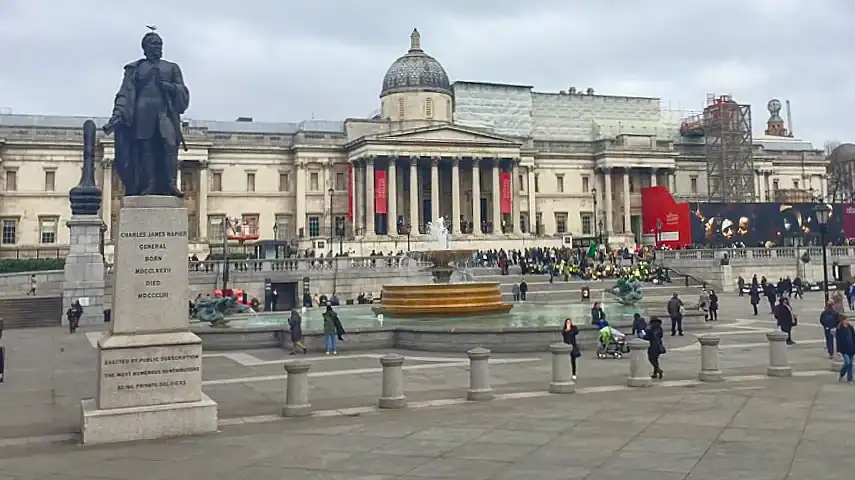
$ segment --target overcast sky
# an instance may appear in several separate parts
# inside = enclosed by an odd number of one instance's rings
[[[827,140],[855,141],[855,53],[855,0],[720,0],[713,2],[682,0],[394,0],[170,0],[0,0],[0,108],[17,113],[64,114],[108,116],[124,64],[138,58],[146,23],[156,25],[165,42],[165,58],[180,63],[191,92],[190,118],[228,120],[244,115],[267,121],[298,121],[311,118],[332,120],[367,116],[379,107],[378,95],[387,66],[407,51],[411,29],[420,29],[423,48],[443,64],[451,79],[533,85],[537,91],[554,92],[571,86],[594,87],[597,93],[661,97],[663,108],[700,110],[708,93],[731,94],[740,102],[753,104],[755,131],[761,131],[768,116],[765,103],[772,97],[792,100],[795,134],[821,145]]]

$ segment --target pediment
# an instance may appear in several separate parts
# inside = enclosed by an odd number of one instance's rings
[[[474,129],[450,125],[427,127],[409,130],[404,130],[378,135],[373,139],[379,141],[387,140],[399,142],[401,141],[419,143],[447,142],[496,145],[519,146],[519,143],[505,137],[488,133]]]

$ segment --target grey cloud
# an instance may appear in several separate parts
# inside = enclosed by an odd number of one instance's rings
[[[592,86],[600,93],[662,97],[664,106],[700,109],[707,93],[731,93],[738,101],[752,104],[757,132],[766,120],[765,104],[772,96],[793,101],[796,134],[820,145],[827,139],[853,140],[849,117],[854,108],[850,45],[854,42],[855,4],[841,0],[751,0],[721,0],[714,5],[674,0],[593,2],[485,0],[416,2],[317,0],[308,3],[294,0],[210,0],[205,2],[76,0],[3,0],[0,4],[0,58],[11,60],[0,71],[0,105],[21,113],[106,115],[121,75],[121,66],[139,56],[139,40],[147,24],[156,24],[166,41],[166,57],[181,63],[193,94],[192,117],[227,120],[241,115],[267,120],[337,119],[367,115],[376,108],[383,75],[390,64],[407,49],[411,29],[419,27],[425,49],[443,63],[452,79],[529,84],[541,91]]]

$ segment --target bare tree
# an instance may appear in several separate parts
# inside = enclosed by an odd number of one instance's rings
[[[855,196],[855,184],[853,184],[853,165],[851,159],[845,158],[838,158],[839,152],[835,151],[842,143],[837,140],[830,140],[825,142],[824,147],[827,163],[827,171],[828,199],[833,202],[851,202]]]

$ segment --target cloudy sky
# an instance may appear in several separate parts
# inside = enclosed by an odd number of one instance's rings
[[[855,0],[720,0],[711,3],[686,0],[409,0],[207,0],[203,1],[129,0],[0,0],[0,109],[17,113],[108,115],[124,64],[140,56],[139,42],[147,24],[155,24],[165,41],[165,58],[180,63],[192,93],[191,118],[230,120],[242,115],[268,121],[365,117],[379,107],[378,95],[386,68],[408,48],[409,34],[415,26],[421,31],[423,48],[442,62],[452,79],[534,85],[537,91],[557,91],[571,86],[596,88],[597,93],[661,97],[665,109],[699,110],[708,93],[731,93],[738,101],[754,105],[755,130],[761,130],[767,118],[766,103],[772,96],[792,101],[795,133],[820,145],[827,140],[855,141],[855,54]]]

